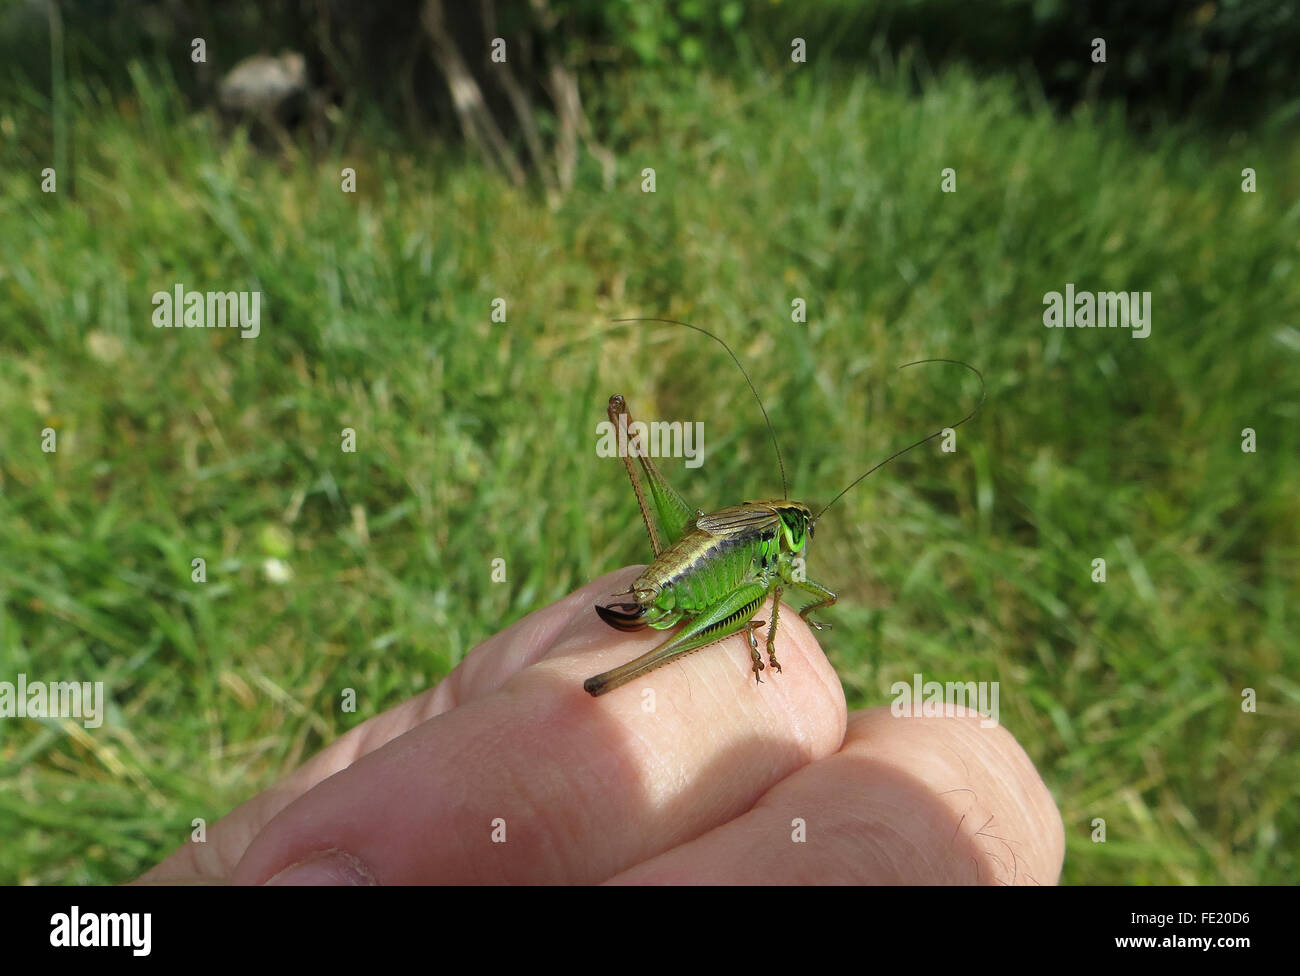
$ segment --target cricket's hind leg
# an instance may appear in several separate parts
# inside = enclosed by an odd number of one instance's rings
[[[743,584],[725,595],[690,620],[682,630],[645,654],[624,665],[587,679],[583,688],[593,696],[602,695],[689,652],[717,642],[742,630],[747,630],[753,641],[751,621],[767,595],[768,587],[761,583],[753,582]],[[758,666],[755,670],[756,679],[761,668],[761,661],[755,648],[753,655]]]

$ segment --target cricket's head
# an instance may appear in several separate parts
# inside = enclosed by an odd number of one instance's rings
[[[811,510],[802,503],[786,500],[777,500],[769,503],[780,517],[783,548],[793,553],[800,553],[805,547],[808,540],[813,534],[813,516]]]

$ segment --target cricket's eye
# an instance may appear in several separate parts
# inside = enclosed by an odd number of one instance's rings
[[[815,523],[811,522],[808,525],[808,536],[811,540],[815,535]]]

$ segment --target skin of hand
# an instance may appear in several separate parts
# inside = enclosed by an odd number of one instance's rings
[[[842,686],[809,630],[793,611],[781,614],[777,648],[783,672],[755,685],[744,633],[693,653],[595,700],[581,688],[584,678],[639,656],[666,637],[664,631],[618,632],[599,620],[592,607],[598,599],[627,589],[637,566],[603,577],[483,642],[439,686],[360,724],[270,789],[244,803],[209,829],[206,843],[188,843],[139,879],[139,883],[423,884],[432,883],[784,883],[1049,884],[1058,881],[1064,853],[1063,825],[1055,803],[1028,757],[1005,728],[982,728],[979,718],[898,718],[883,706],[848,715]]]

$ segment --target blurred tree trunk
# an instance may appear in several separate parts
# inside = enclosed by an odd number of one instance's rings
[[[446,83],[460,128],[470,146],[514,184],[526,184],[529,170],[537,174],[553,203],[573,186],[580,140],[601,165],[604,185],[613,186],[614,156],[596,141],[581,102],[576,77],[562,60],[559,20],[545,0],[533,0],[510,7],[518,21],[508,36],[500,32],[493,0],[457,4],[451,17],[443,0],[423,0],[421,23],[432,44],[433,58]],[[556,120],[555,137],[546,140],[537,119],[538,110],[549,108]],[[492,60],[493,43],[498,38],[505,42],[504,60]],[[522,159],[509,135],[517,131],[527,160]]]

